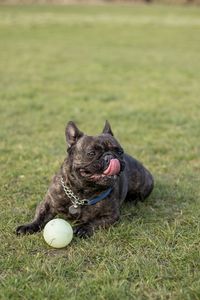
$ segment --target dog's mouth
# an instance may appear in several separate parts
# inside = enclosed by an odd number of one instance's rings
[[[118,175],[120,173],[121,167],[119,160],[115,158],[114,158],[110,160],[109,164],[105,170],[104,169],[103,175],[108,176]]]
[[[106,152],[101,158],[84,167],[80,169],[80,175],[86,179],[90,181],[96,181],[96,182],[100,181],[102,183],[101,184],[106,182],[117,178],[123,170],[125,166],[123,159],[117,158],[116,155],[110,152]]]
[[[107,177],[108,178],[116,177],[116,176],[120,174],[122,168],[121,167],[120,161],[116,158],[111,158],[113,159],[110,159],[109,163],[106,167],[106,169],[104,169],[103,173],[98,174],[93,174],[89,177],[93,180],[99,180]]]

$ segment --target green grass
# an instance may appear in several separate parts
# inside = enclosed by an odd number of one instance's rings
[[[200,225],[200,200],[199,185],[200,161],[199,156],[200,84],[200,9],[184,7],[138,6],[38,6],[0,7],[0,115],[1,129],[0,133],[1,153],[0,250],[0,299],[30,299],[34,300],[55,299],[99,299],[103,300],[146,299],[200,299]],[[59,167],[65,155],[66,148],[64,134],[65,124],[70,120],[76,121],[82,130],[90,134],[97,134],[102,130],[105,119],[109,120],[116,135],[128,152],[143,162],[155,176],[155,189],[148,201],[135,207],[129,204],[125,205],[122,210],[120,223],[106,231],[98,231],[91,239],[83,240],[75,238],[66,249],[56,250],[48,247],[40,234],[24,237],[15,237],[14,230],[16,226],[28,221],[33,217],[36,204],[43,198],[51,177]]]

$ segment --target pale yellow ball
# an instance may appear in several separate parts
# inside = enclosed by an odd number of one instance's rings
[[[70,224],[66,221],[62,219],[58,218],[50,221],[45,225],[43,232],[43,236],[46,243],[52,247],[57,248],[62,248],[67,246],[71,241],[73,237],[73,230]]]

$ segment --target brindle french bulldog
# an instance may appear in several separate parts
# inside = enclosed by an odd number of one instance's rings
[[[74,233],[80,237],[91,236],[96,228],[101,227],[105,228],[118,221],[120,214],[120,207],[124,200],[130,200],[134,202],[138,200],[144,200],[151,192],[153,188],[153,178],[149,171],[138,161],[125,153],[119,143],[115,138],[111,129],[110,124],[106,121],[102,134],[95,136],[89,136],[81,132],[73,122],[69,122],[66,128],[66,139],[68,144],[67,155],[59,171],[53,178],[43,202],[39,204],[36,210],[35,217],[31,223],[20,226],[16,229],[16,234],[31,234],[39,231],[44,227],[46,223],[52,219],[58,214],[63,213],[69,219],[78,221],[74,229]]]

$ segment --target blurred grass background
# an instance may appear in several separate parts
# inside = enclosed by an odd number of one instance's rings
[[[0,6],[0,105],[1,185],[0,219],[1,225],[0,266],[0,299],[175,299],[200,299],[199,247],[199,178],[200,162],[199,157],[200,83],[200,12],[198,7],[164,6],[128,6],[87,6]],[[99,134],[107,118],[111,122],[114,133],[127,152],[139,159],[151,170],[155,178],[155,190],[148,201],[135,207],[127,204],[122,210],[121,223],[107,231],[99,231],[91,239],[84,241],[75,238],[68,248],[61,250],[50,249],[44,242],[41,234],[20,238],[15,236],[14,229],[18,225],[28,221],[33,217],[36,205],[44,196],[50,179],[64,158],[66,149],[64,131],[67,121],[74,120],[82,130],[89,134]]]
[[[121,4],[126,5],[126,4],[130,5],[133,4],[133,5],[137,4],[141,5],[142,4],[154,4],[169,5],[167,4],[174,5],[198,5],[200,4],[200,0],[0,0],[0,4],[15,4],[13,5],[19,4],[23,4],[27,5],[34,4],[43,4],[41,5],[48,4],[55,4],[59,5],[72,4],[76,4],[80,5],[87,4],[101,5],[110,4]]]

